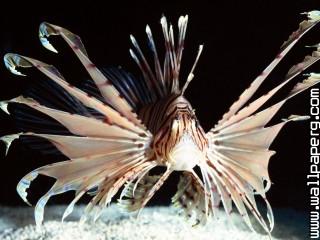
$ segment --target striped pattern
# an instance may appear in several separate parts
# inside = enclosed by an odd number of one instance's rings
[[[199,124],[198,121],[190,104],[182,95],[173,95],[156,103],[141,109],[140,117],[154,135],[152,146],[157,156],[167,161],[173,148],[181,139],[185,134],[189,134],[200,151],[204,151],[207,146],[207,139],[203,130]]]
[[[28,68],[33,66],[49,78],[43,81],[50,81],[60,87],[68,99],[61,99],[68,103],[73,103],[80,112],[56,109],[53,105],[47,106],[30,97],[19,97],[0,103],[0,108],[9,113],[7,106],[11,102],[23,105],[48,116],[58,124],[62,125],[70,132],[65,135],[59,135],[52,129],[47,129],[46,134],[28,131],[1,137],[8,149],[13,141],[21,136],[42,138],[50,141],[68,160],[38,168],[25,176],[18,184],[17,190],[22,199],[28,203],[27,190],[32,182],[39,174],[54,177],[56,181],[50,190],[37,203],[35,209],[35,218],[38,225],[42,224],[44,208],[51,196],[68,191],[75,191],[75,197],[63,215],[63,220],[70,214],[77,201],[86,193],[92,196],[81,221],[96,220],[118,191],[124,186],[119,201],[120,205],[129,211],[140,211],[174,171],[181,171],[181,176],[177,192],[172,201],[191,221],[193,225],[205,224],[209,216],[216,216],[217,210],[221,202],[228,216],[232,213],[233,203],[250,229],[255,232],[250,215],[256,219],[269,236],[274,226],[272,209],[266,198],[266,193],[271,185],[268,170],[268,162],[275,152],[268,149],[279,132],[287,122],[305,120],[305,116],[292,115],[280,123],[266,127],[266,125],[285,103],[289,99],[320,82],[320,74],[311,73],[303,82],[297,83],[284,99],[266,109],[262,109],[263,105],[285,85],[320,59],[320,45],[314,45],[316,49],[301,62],[291,68],[283,81],[264,95],[250,102],[250,99],[275,67],[305,33],[315,26],[320,20],[320,11],[307,12],[308,19],[302,22],[299,27],[282,46],[274,61],[265,69],[241,95],[217,124],[207,133],[202,129],[189,102],[185,99],[184,94],[190,82],[194,77],[194,71],[203,48],[200,46],[195,62],[183,87],[179,86],[179,75],[185,38],[188,16],[181,16],[178,22],[178,36],[174,35],[173,28],[163,16],[160,21],[164,39],[164,61],[160,60],[150,27],[146,25],[146,33],[153,60],[152,67],[134,36],[129,36],[134,47],[128,51],[141,71],[142,79],[138,80],[121,68],[100,70],[90,60],[87,52],[80,38],[68,30],[52,24],[44,23],[40,25],[39,34],[42,45],[51,51],[58,52],[47,39],[52,35],[59,35],[70,46],[92,78],[93,83],[82,90],[69,84],[55,67],[31,58],[15,54],[7,54],[4,59],[7,67],[14,74],[23,75],[16,67]],[[254,198],[258,194],[265,201],[267,216],[261,215]],[[158,166],[167,167],[163,174],[151,175],[150,170]],[[200,176],[194,171],[195,166],[200,168]]]

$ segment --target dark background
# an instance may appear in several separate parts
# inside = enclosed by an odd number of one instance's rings
[[[184,81],[196,54],[199,44],[204,44],[204,50],[195,73],[195,78],[188,88],[186,95],[196,110],[199,120],[206,130],[210,129],[239,95],[276,55],[279,48],[304,17],[298,13],[320,8],[319,1],[265,1],[257,0],[253,1],[228,1],[224,3],[212,1],[194,1],[190,3],[183,1],[167,4],[163,1],[134,3],[104,1],[104,5],[90,2],[84,3],[75,3],[71,8],[59,3],[49,2],[41,6],[21,5],[7,6],[0,16],[0,56],[10,51],[39,59],[56,66],[69,82],[80,82],[87,77],[80,63],[63,41],[57,38],[51,38],[59,53],[58,55],[48,51],[41,46],[37,34],[39,24],[44,21],[62,26],[81,36],[90,57],[99,66],[120,65],[137,75],[139,71],[129,56],[128,50],[130,46],[129,33],[134,34],[146,51],[146,36],[144,30],[147,23],[152,27],[159,53],[162,42],[162,34],[159,21],[163,12],[172,23],[176,24],[180,15],[189,14],[189,22],[182,68],[182,81]],[[309,163],[309,122],[295,122],[287,125],[280,133],[271,148],[278,153],[271,158],[269,169],[271,178],[274,184],[267,195],[274,207],[289,207],[302,210],[308,210],[308,193],[306,185],[306,179]],[[15,192],[16,183],[27,173],[37,167],[56,161],[58,158],[35,151],[19,141],[15,141],[11,148],[7,157],[4,156],[4,144],[0,145],[1,166],[0,183],[0,205],[23,205],[22,201]],[[281,81],[290,66],[302,60],[305,55],[311,51],[303,46],[320,42],[320,26],[318,26],[297,44],[258,92],[263,93]],[[16,97],[33,84],[33,80],[40,76],[35,70],[29,77],[23,78],[10,74],[0,63],[0,100]],[[309,90],[288,102],[275,118],[274,122],[291,114],[309,114]],[[168,204],[175,190],[177,178],[174,174],[151,202],[154,204]],[[41,176],[31,187],[30,200],[34,203],[49,187],[53,181]],[[16,132],[14,120],[0,111],[0,135]],[[72,192],[53,198],[49,203],[64,203],[72,198]],[[310,71],[320,70],[320,64],[316,64]],[[285,96],[286,90],[278,95],[278,99]],[[299,77],[295,82],[303,78]]]

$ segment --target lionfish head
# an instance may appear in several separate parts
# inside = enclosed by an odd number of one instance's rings
[[[192,170],[199,162],[204,156],[202,149],[202,139],[199,139],[199,131],[201,131],[198,121],[192,109],[190,108],[185,108],[177,111],[172,120],[171,125],[171,132],[170,134],[172,143],[169,156],[173,169],[179,171]]]

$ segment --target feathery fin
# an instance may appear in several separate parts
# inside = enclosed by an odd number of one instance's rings
[[[106,119],[111,123],[115,125],[120,125],[120,126],[137,133],[142,134],[150,135],[146,129],[136,125],[130,121],[126,118],[122,116],[116,111],[112,108],[95,98],[89,96],[85,93],[79,89],[74,87],[67,83],[63,77],[55,67],[31,58],[23,56],[17,54],[7,53],[4,58],[6,62],[11,63],[6,65],[12,73],[16,74],[16,67],[23,67],[27,68],[31,67],[35,67],[64,89],[69,93],[76,98],[86,106],[92,108],[105,115]]]
[[[23,133],[16,133],[18,134],[13,134],[7,135],[0,137],[0,140],[4,142],[5,146],[6,146],[5,155],[7,155],[10,147],[12,143],[14,140],[19,138],[22,134]]]
[[[0,101],[0,109],[2,109],[6,114],[10,115],[10,112],[8,110],[8,101]]]
[[[210,212],[206,212],[206,208],[218,207],[220,199],[216,191],[215,190],[216,195],[214,200],[215,206],[212,206],[210,202],[208,207],[205,204],[205,192],[201,183],[195,177],[192,173],[184,172],[179,181],[177,189],[177,193],[172,198],[173,205],[181,210],[187,218],[194,222],[193,226],[199,225],[204,225],[207,221],[208,217],[210,216]]]
[[[127,118],[142,128],[146,128],[144,126],[138,118],[137,114],[133,110],[129,104],[122,97],[116,89],[97,67],[91,62],[79,36],[74,34],[68,30],[58,26],[44,22],[40,26],[39,31],[39,35],[41,42],[49,51],[52,47],[51,43],[50,45],[43,39],[47,39],[51,35],[60,35],[67,43],[72,49],[79,59],[97,86],[105,100],[111,104],[115,109],[121,113]]]
[[[224,114],[222,118],[215,127],[219,127],[227,121],[229,120],[229,118],[236,114],[243,105],[246,104],[260,86],[269,75],[272,71],[284,57],[289,51],[297,42],[300,38],[317,24],[320,22],[320,20],[317,16],[316,12],[312,12],[308,13],[309,19],[304,21],[300,23],[298,30],[291,34],[289,38],[281,47],[280,52],[276,57],[269,65],[251,84],[249,88],[248,88],[240,95],[239,100],[232,104],[228,112]]]

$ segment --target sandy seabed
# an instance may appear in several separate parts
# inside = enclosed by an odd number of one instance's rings
[[[45,212],[45,221],[41,229],[37,229],[34,223],[33,207],[0,207],[0,239],[3,240],[130,240],[135,240],[139,239],[148,240],[194,240],[192,239],[201,240],[256,240],[270,239],[266,236],[252,233],[246,228],[238,215],[234,214],[234,226],[228,221],[222,211],[218,220],[211,221],[204,227],[193,228],[184,221],[183,217],[179,216],[175,208],[171,207],[151,207],[144,209],[138,219],[131,215],[123,213],[115,204],[105,210],[100,219],[95,223],[87,223],[80,226],[78,221],[83,211],[84,206],[75,207],[73,214],[62,224],[61,218],[66,206],[47,206]],[[307,215],[293,210],[281,209],[275,209],[275,228],[272,234],[274,239],[298,240],[303,239],[308,239],[307,235],[308,231],[308,219]]]

